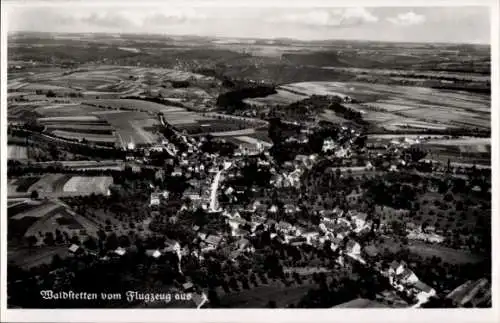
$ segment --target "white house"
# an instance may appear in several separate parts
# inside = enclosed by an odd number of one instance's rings
[[[158,193],[151,193],[150,198],[150,206],[159,206],[160,204],[160,194]]]
[[[120,247],[118,247],[115,251],[114,249],[114,253],[120,256],[122,256],[126,254],[126,250],[124,248]]]

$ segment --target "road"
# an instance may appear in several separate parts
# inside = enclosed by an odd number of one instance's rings
[[[217,199],[217,192],[219,185],[222,173],[224,171],[230,168],[232,164],[231,162],[224,162],[224,166],[222,170],[221,170],[215,175],[214,180],[211,186],[210,203],[209,207],[210,211],[214,212],[219,211],[216,209]]]

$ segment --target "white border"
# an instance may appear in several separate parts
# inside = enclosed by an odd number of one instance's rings
[[[52,1],[8,1],[2,1],[1,22],[1,88],[0,97],[1,101],[0,118],[2,127],[0,135],[1,169],[0,185],[1,189],[0,211],[1,238],[0,242],[1,258],[0,285],[1,289],[0,300],[0,322],[221,322],[324,322],[433,322],[445,319],[449,322],[500,322],[499,294],[500,282],[498,278],[500,263],[497,256],[499,241],[500,222],[498,216],[499,201],[493,197],[492,206],[492,246],[493,250],[492,291],[493,309],[447,309],[443,310],[425,309],[361,309],[345,309],[267,310],[263,309],[255,310],[228,309],[224,310],[176,310],[145,309],[138,311],[126,309],[122,310],[7,310],[6,305],[6,248],[6,200],[5,196],[6,188],[6,156],[7,151],[5,122],[6,118],[6,75],[7,65],[6,52],[7,16],[6,11],[7,7],[62,6],[87,6],[112,7],[118,5],[122,7],[153,6],[159,2],[127,0],[118,1],[114,0],[100,1],[96,0]],[[414,0],[355,0],[337,0],[333,3],[327,0],[245,0],[241,1],[221,0],[202,0],[178,1],[161,1],[162,5],[169,2],[175,7],[335,7],[362,6],[366,7],[449,6],[491,6],[491,41],[492,65],[491,82],[492,94],[491,98],[492,122],[492,197],[500,196],[499,182],[500,152],[499,148],[500,132],[499,69],[499,0],[436,0],[432,1]]]

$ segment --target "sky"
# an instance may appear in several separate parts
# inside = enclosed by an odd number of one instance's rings
[[[490,44],[490,12],[488,7],[377,7],[322,8],[230,7],[185,7],[160,6],[122,7],[116,5],[112,7],[79,6],[70,8],[66,6],[38,7],[9,7],[8,20],[9,31],[83,32],[128,33],[147,33],[173,35],[192,35],[237,38],[291,38],[303,40],[315,40],[334,39],[421,42],[445,42]]]

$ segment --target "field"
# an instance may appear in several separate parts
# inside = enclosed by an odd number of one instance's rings
[[[409,241],[408,247],[411,252],[422,257],[432,257],[434,256],[442,259],[442,261],[452,264],[458,264],[475,263],[483,261],[485,259],[480,255],[471,253],[467,251],[463,250],[449,248],[441,245],[424,243],[425,242],[413,241]],[[378,245],[378,250],[387,250],[392,253],[400,251],[400,244],[391,238],[385,236],[382,243]]]
[[[63,117],[70,117],[70,121],[73,118],[77,119],[84,117],[84,122],[88,117],[86,116],[93,112],[102,110],[100,108],[87,105],[79,104],[56,104],[52,105],[48,105],[37,108],[35,112],[41,115],[46,118]],[[44,119],[47,120],[51,119]]]
[[[243,100],[245,103],[259,107],[278,106],[285,106],[293,103],[307,98],[307,95],[300,94],[289,91],[283,88],[277,90],[277,93],[261,98],[251,98]]]
[[[28,158],[28,151],[27,147],[24,146],[8,145],[8,157],[6,157],[10,160],[24,160]]]
[[[111,144],[116,142],[116,137],[112,135],[102,134],[95,134],[91,132],[78,132],[72,131],[54,130],[50,130],[50,133],[57,137],[65,139],[77,141],[81,142],[85,141],[98,144]]]
[[[431,147],[435,147],[453,150],[457,151],[460,153],[491,153],[491,138],[481,138],[465,137],[455,139],[435,139],[427,141],[425,146]]]
[[[17,249],[9,248],[7,255],[8,261],[11,262],[24,269],[28,269],[39,266],[43,264],[50,264],[54,256],[57,255],[63,259],[68,256],[68,251],[67,246],[59,246],[57,247],[44,247],[33,249]]]
[[[180,119],[179,122],[175,122],[171,123],[177,127],[180,131],[185,131],[189,134],[205,134],[210,133],[214,135],[217,133],[222,133],[242,130],[246,128],[246,126],[244,122],[233,120],[222,120],[214,119],[200,120],[196,123],[181,123],[183,119]]]
[[[63,189],[64,192],[79,193],[84,193],[89,194],[93,193],[98,194],[106,194],[109,187],[113,182],[113,178],[104,176],[100,177],[85,177],[75,176],[65,183]]]
[[[61,191],[64,184],[67,181],[71,178],[71,175],[57,174],[47,174],[43,176],[36,182],[27,189],[28,192],[37,191],[41,196],[52,193],[59,192]]]
[[[441,128],[457,127],[490,129],[490,101],[489,96],[478,94],[471,94],[463,92],[427,88],[352,82],[348,83],[340,82],[303,82],[284,85],[279,87],[299,95],[334,95],[342,97],[349,96],[357,100],[360,104],[348,104],[347,106],[361,112],[366,120],[371,121],[389,130],[396,130],[400,128]]]
[[[97,115],[101,118],[107,121],[116,132],[119,142],[122,147],[127,147],[127,144],[131,142],[138,146],[142,145],[153,144],[157,142],[159,138],[159,135],[153,133],[147,129],[160,124],[158,119],[144,112],[126,111],[118,111],[102,112],[102,111]]]
[[[28,200],[7,208],[8,224],[8,237],[9,241],[16,241],[22,244],[23,238],[30,236],[44,237],[46,232],[54,233],[56,229],[62,232],[67,232],[71,237],[74,233],[80,234],[82,229],[87,234],[95,236],[98,229],[96,224],[75,213],[59,202],[45,201],[41,202]],[[39,238],[39,244],[43,243]]]
[[[107,108],[117,110],[121,109],[147,112],[154,113],[162,112],[166,113],[170,111],[176,111],[180,109],[185,111],[185,109],[177,107],[171,107],[167,106],[157,103],[141,100],[127,99],[105,99],[101,100],[86,100],[85,103],[90,106],[95,106],[101,108]]]
[[[261,145],[266,148],[269,148],[273,145],[269,143],[269,142],[257,139],[257,138],[246,136],[238,136],[234,138],[240,141],[254,145],[260,144]]]
[[[37,119],[45,128],[46,132],[58,137],[71,140],[84,141],[99,144],[111,144],[116,143],[125,148],[131,142],[137,145],[151,144],[157,142],[158,136],[150,131],[152,127],[160,124],[156,116],[143,112],[145,106],[163,107],[162,105],[136,100],[95,100],[90,101],[85,104],[63,105],[40,107],[35,111],[45,117]],[[136,109],[142,111],[134,111],[118,110],[122,108],[127,109]],[[142,107],[137,108],[136,105],[142,103]]]
[[[270,281],[269,285],[263,285],[258,287],[254,287],[249,290],[243,290],[239,292],[232,292],[221,297],[221,304],[223,307],[240,308],[265,308],[270,301],[275,301],[278,308],[283,308],[293,303],[294,304],[298,303],[315,284],[311,284],[305,281],[302,285],[294,285],[287,287],[285,286],[279,281],[274,282]]]
[[[26,177],[10,180],[9,185],[9,196],[13,196],[17,194],[24,193],[28,194],[36,190],[40,197],[52,197],[67,196],[95,194],[106,194],[109,187],[113,182],[112,177],[84,177],[62,174],[47,174],[40,177]],[[81,168],[89,168],[97,167],[106,168],[111,166],[103,165],[97,165],[93,164],[89,165],[81,164]],[[119,165],[112,165],[112,167],[122,167]]]
[[[7,118],[8,122],[24,122],[27,120],[40,117],[40,115],[35,110],[41,106],[38,104],[31,103],[29,104],[9,104],[7,112]]]
[[[457,264],[472,263],[481,262],[484,258],[476,254],[469,253],[465,251],[449,248],[443,246],[435,245],[429,245],[422,242],[415,242],[410,242],[409,247],[410,251],[423,257],[431,257],[436,256],[440,258],[444,261],[448,263]]]

